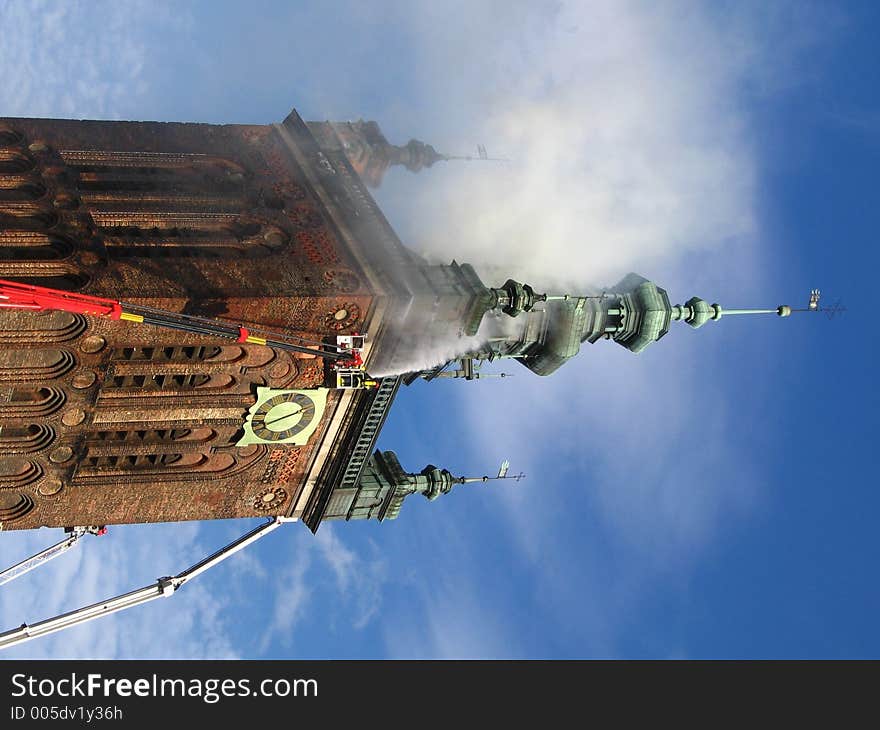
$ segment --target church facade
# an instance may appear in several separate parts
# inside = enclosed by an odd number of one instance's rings
[[[635,352],[662,337],[677,318],[695,327],[723,315],[720,307],[695,298],[683,306],[671,306],[664,290],[633,274],[608,290],[581,296],[543,294],[512,280],[491,289],[468,264],[431,265],[403,246],[364,185],[378,185],[390,164],[416,171],[448,157],[413,139],[404,147],[391,146],[373,123],[305,123],[294,110],[280,125],[247,125],[0,119],[0,280],[125,302],[141,312],[169,312],[322,343],[343,336],[366,335],[362,354],[370,387],[345,387],[320,347],[296,351],[272,346],[270,338],[220,339],[212,334],[108,319],[62,308],[37,311],[5,305],[0,285],[0,526],[2,530],[263,516],[297,517],[314,531],[324,519],[396,518],[405,496],[418,492],[432,499],[465,480],[430,465],[418,474],[406,473],[393,453],[374,451],[378,435],[401,383],[438,377],[479,378],[479,365],[501,358],[515,359],[539,375],[548,375],[576,354],[581,344],[609,338]],[[442,354],[441,343],[467,342]],[[435,362],[424,364],[425,352],[435,353]]]
[[[321,336],[380,330],[392,282],[380,272],[388,259],[403,249],[343,155],[322,151],[295,111],[280,125],[238,126],[17,119],[0,120],[0,279],[94,295],[198,316],[231,318],[253,327]],[[395,379],[370,390],[324,389],[326,364],[322,357],[61,311],[34,312],[0,308],[0,523],[3,529],[182,520],[282,514],[301,518],[316,529],[322,502],[321,488],[363,465],[397,385]],[[281,393],[323,390],[308,442],[294,447],[265,440],[237,446],[257,387]],[[363,454],[359,464],[350,464],[352,453]]]

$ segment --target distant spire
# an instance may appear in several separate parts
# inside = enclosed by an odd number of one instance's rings
[[[411,172],[416,173],[427,167],[431,167],[435,162],[449,160],[451,158],[436,151],[434,147],[416,139],[412,139],[404,146],[388,145],[387,152],[389,165],[402,165]]]
[[[430,166],[439,161],[449,161],[453,160],[466,161],[487,161],[510,162],[507,158],[489,157],[483,144],[477,146],[478,152],[477,156],[452,155],[436,151],[434,147],[417,139],[411,139],[404,147],[389,145],[391,165],[402,164],[412,172],[418,172],[425,168]]]
[[[356,121],[340,122],[309,122],[308,126],[323,147],[327,149],[340,149],[354,169],[370,187],[379,187],[388,168],[397,165],[403,166],[408,170],[416,173],[441,161],[457,160],[476,161],[494,161],[505,162],[507,158],[489,157],[484,144],[477,145],[477,155],[452,155],[439,152],[431,145],[417,139],[412,139],[405,145],[392,145],[386,138],[376,122],[360,119]]]
[[[671,319],[683,321],[695,329],[700,327],[708,321],[721,319],[721,316],[767,314],[775,314],[780,317],[788,317],[794,312],[813,312],[824,311],[831,318],[840,311],[845,311],[838,301],[833,308],[824,308],[819,306],[820,293],[818,289],[812,289],[810,295],[808,307],[795,309],[788,305],[781,305],[772,309],[726,309],[717,304],[708,304],[698,297],[694,297],[687,301],[685,305],[674,305],[671,310]]]
[[[460,477],[456,478],[458,483],[488,482],[488,481],[508,479],[519,481],[525,478],[525,474],[521,472],[515,475],[509,475],[510,461],[504,460],[500,467],[497,475],[493,477],[486,476],[478,477]]]
[[[455,484],[482,483],[499,480],[510,480],[519,481],[525,478],[525,474],[521,472],[515,475],[509,475],[509,461],[505,460],[502,464],[497,475],[492,477],[486,475],[479,477],[467,477],[455,476],[447,470],[430,465],[426,466],[419,474],[409,474],[409,487],[410,493],[421,493],[430,500],[436,499],[441,494],[447,494]]]
[[[510,159],[506,158],[492,157],[489,156],[484,145],[478,143],[477,148],[477,155],[476,157],[468,155],[466,156],[443,155],[443,159],[448,160],[479,161],[487,161],[510,162]]]
[[[368,461],[359,479],[357,489],[337,489],[334,493],[337,497],[335,504],[336,514],[325,515],[325,519],[396,519],[407,496],[421,494],[433,501],[441,495],[450,492],[456,484],[481,483],[498,480],[521,481],[525,474],[509,475],[509,462],[505,460],[496,476],[460,477],[433,465],[429,465],[416,474],[404,470],[394,452],[377,450]]]

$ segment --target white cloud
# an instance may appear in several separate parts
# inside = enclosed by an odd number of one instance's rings
[[[112,527],[106,536],[99,538],[83,538],[76,549],[0,589],[0,620],[4,630],[25,623],[33,624],[58,614],[151,584],[161,575],[174,575],[207,554],[211,548],[199,536],[199,526],[193,522],[174,525]],[[236,653],[229,639],[228,622],[232,605],[229,596],[211,591],[205,582],[185,585],[172,597],[30,641],[8,651],[3,656],[43,658],[76,657],[112,658],[117,657],[226,657]],[[43,530],[23,535],[3,534],[3,558],[11,563],[60,539],[60,531]]]
[[[156,43],[168,42],[173,34],[187,29],[191,23],[188,11],[176,4],[172,7],[162,2],[126,0],[98,1],[6,0],[0,4],[0,30],[4,34],[0,48],[0,68],[4,81],[0,88],[0,108],[3,116],[90,118],[119,118],[123,108],[132,108],[150,89],[149,67],[157,52]]]
[[[418,616],[405,616],[396,622],[387,632],[386,643],[390,656],[396,659],[511,659],[519,656],[510,652],[511,645],[499,627],[497,618],[489,608],[456,600],[443,602],[433,597],[429,600],[433,608],[430,613],[418,612]]]
[[[316,540],[321,557],[332,570],[336,578],[338,595],[349,600],[353,610],[351,614],[352,626],[356,629],[361,629],[368,625],[378,612],[382,601],[382,591],[387,578],[385,561],[378,546],[369,540],[366,544],[368,554],[358,555],[339,538],[334,527],[328,524],[323,526],[318,533]]]
[[[401,659],[450,659],[513,658],[521,657],[522,653],[516,630],[506,618],[501,608],[481,599],[479,586],[470,578],[465,562],[459,571],[429,583],[423,579],[413,579],[407,589],[419,598],[423,608],[394,615],[394,620],[384,624],[385,643],[391,656]]]
[[[376,617],[381,605],[383,588],[387,578],[385,561],[376,545],[369,541],[363,544],[364,553],[359,554],[339,538],[332,524],[324,524],[315,536],[301,529],[291,539],[293,543],[289,564],[281,570],[273,586],[271,619],[261,638],[260,649],[264,651],[274,642],[288,650],[299,651],[298,631],[306,621],[318,621],[324,630],[332,630],[338,622],[359,631],[364,628]]]
[[[273,602],[272,615],[269,625],[260,638],[260,651],[265,652],[272,642],[278,642],[286,648],[294,644],[294,631],[305,616],[309,606],[313,592],[308,580],[308,574],[313,562],[313,542],[311,535],[304,533],[296,536],[294,541],[293,558],[285,569],[281,571],[275,582],[271,598]]]

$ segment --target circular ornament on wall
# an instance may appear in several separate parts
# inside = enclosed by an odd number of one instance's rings
[[[52,451],[49,456],[50,461],[57,464],[65,463],[73,457],[74,453],[73,449],[68,446],[60,446]]]
[[[361,313],[360,308],[356,303],[348,303],[338,308],[327,313],[324,318],[324,323],[327,328],[334,331],[342,331],[351,328],[357,323],[360,318]]]
[[[282,506],[288,497],[286,490],[278,487],[273,487],[265,489],[258,493],[254,499],[252,504],[254,508],[259,511],[272,511]]]
[[[79,373],[74,376],[71,382],[72,386],[77,389],[84,389],[93,385],[97,379],[97,374],[93,371],[87,370]]]
[[[82,409],[74,408],[65,412],[62,416],[61,420],[64,425],[70,427],[74,427],[82,423],[86,419],[86,414]]]
[[[102,350],[106,344],[106,339],[99,335],[92,335],[84,338],[80,343],[80,350],[85,353],[90,354],[96,353]]]
[[[63,486],[62,480],[56,476],[53,475],[46,478],[39,486],[37,490],[40,495],[45,496],[53,496],[57,494],[62,490]]]

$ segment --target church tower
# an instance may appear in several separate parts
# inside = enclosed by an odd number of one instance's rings
[[[377,184],[393,163],[417,170],[447,157],[420,142],[391,147],[373,123],[305,123],[294,110],[280,125],[243,125],[0,119],[0,526],[2,530],[261,516],[299,518],[314,532],[324,519],[394,518],[408,493],[436,496],[467,480],[431,466],[419,474],[405,473],[393,453],[373,450],[399,385],[439,377],[477,378],[482,362],[513,358],[538,375],[549,375],[578,353],[581,344],[608,338],[636,353],[663,336],[675,319],[697,327],[728,312],[696,298],[674,307],[663,289],[633,273],[607,291],[578,295],[543,293],[512,280],[487,287],[469,264],[432,265],[402,245],[363,184]],[[342,361],[345,346],[357,355]]]

